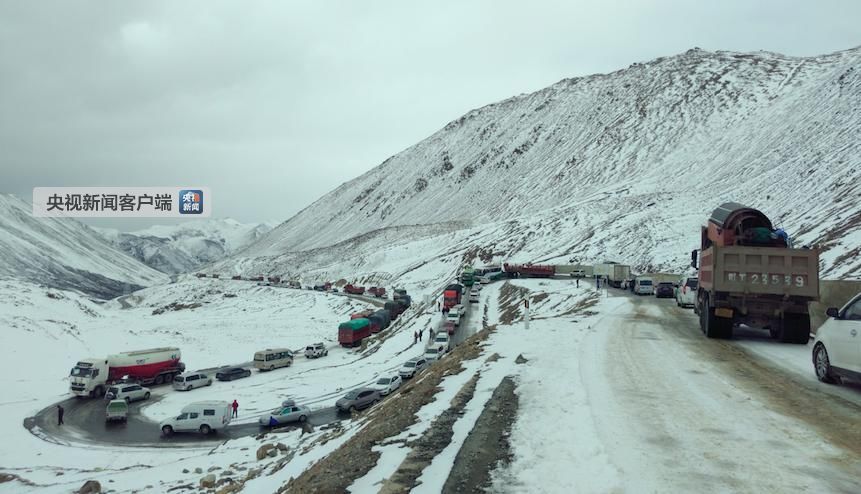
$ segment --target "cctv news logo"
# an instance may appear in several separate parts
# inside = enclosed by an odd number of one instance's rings
[[[212,195],[208,188],[204,187],[37,187],[33,189],[33,215],[39,217],[148,217],[171,218],[192,216],[199,217],[210,217],[212,209]]]

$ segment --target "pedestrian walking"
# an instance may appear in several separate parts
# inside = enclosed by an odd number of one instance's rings
[[[233,415],[231,415],[235,418],[238,417],[238,409],[239,405],[236,399],[235,398],[232,404]]]
[[[432,341],[435,333],[433,329],[429,329],[429,341]]]
[[[418,332],[416,331],[414,331],[414,343],[415,345],[418,341]]]
[[[439,301],[437,305],[438,307],[438,311],[442,310],[441,309],[441,305]]]
[[[576,287],[579,288],[579,278],[577,278],[576,281]]]
[[[420,329],[422,330],[419,330],[419,341],[422,341],[423,339],[423,335],[424,329]]]
[[[64,418],[64,408],[60,405],[58,403],[57,407],[58,425],[59,426],[64,424],[63,416]]]

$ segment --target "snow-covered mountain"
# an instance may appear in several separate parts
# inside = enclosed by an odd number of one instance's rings
[[[530,261],[563,261],[573,256],[587,262],[614,259],[644,269],[683,269],[699,240],[699,227],[718,204],[731,200],[759,208],[794,236],[797,243],[818,244],[823,250],[823,275],[830,277],[861,277],[861,48],[820,56],[800,59],[772,53],[708,52],[696,49],[610,73],[564,80],[535,93],[518,96],[472,111],[361,176],[336,188],[226,263],[225,268],[258,272],[315,270],[323,275],[355,276],[389,270],[382,252],[392,255],[426,224],[450,225],[435,241],[419,235],[425,248],[414,261],[420,263],[446,259],[456,264],[481,257]],[[373,241],[375,232],[402,232],[382,247]]]
[[[71,218],[33,218],[31,205],[13,196],[0,194],[0,277],[25,281],[43,286],[75,291],[97,298],[109,298],[147,286],[168,281],[168,276],[152,269],[116,249],[89,227]]]
[[[176,225],[159,225],[135,232],[124,232],[108,229],[98,229],[106,238],[123,251],[153,268],[168,274],[174,274],[192,271],[203,265],[218,261],[258,240],[273,227],[267,223],[243,224],[229,218],[223,219],[190,220]]]

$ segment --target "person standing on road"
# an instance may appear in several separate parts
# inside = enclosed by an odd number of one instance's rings
[[[431,329],[429,329],[429,341],[433,340],[434,336],[434,331],[431,327]]]
[[[233,412],[232,416],[235,418],[238,417],[238,407],[239,407],[238,403],[236,399],[233,400],[232,407]]]
[[[418,341],[418,332],[416,331],[414,331],[414,343],[415,345]]]
[[[64,409],[61,405],[57,404],[58,427],[64,424],[64,419],[63,421],[64,413]]]
[[[423,335],[424,329],[420,329],[419,332],[419,341],[422,341],[423,339]]]
[[[578,278],[574,281],[576,281],[576,287],[579,288],[579,278]]]
[[[441,305],[439,301],[438,302],[438,311],[442,310],[441,309]]]

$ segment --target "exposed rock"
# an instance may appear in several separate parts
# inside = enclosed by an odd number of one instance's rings
[[[213,466],[209,468],[208,467],[207,472],[213,472],[221,469],[222,468],[217,466]]]
[[[216,476],[213,474],[208,474],[200,479],[200,487],[205,488],[211,488],[215,487],[216,480]]]
[[[264,444],[257,449],[256,456],[257,460],[262,460],[276,447],[272,444]],[[277,450],[276,453],[277,455]]]
[[[183,469],[182,472],[184,474],[188,474],[189,472],[189,470],[187,469]]]
[[[287,451],[288,449],[288,447],[284,444],[279,442],[275,445],[278,450],[283,451]]]
[[[101,485],[98,481],[94,480],[87,480],[83,485],[77,492],[79,494],[97,494],[102,492]]]
[[[198,467],[193,471],[197,474],[201,474],[203,473],[203,469],[199,467]]]
[[[523,354],[519,354],[515,360],[515,363],[518,364],[523,364],[529,361],[521,355]]]

